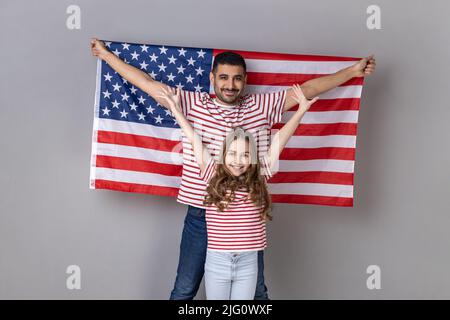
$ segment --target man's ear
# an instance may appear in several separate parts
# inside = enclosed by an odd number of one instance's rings
[[[210,79],[210,83],[213,84],[214,87],[214,75],[212,71],[211,71],[209,75]]]

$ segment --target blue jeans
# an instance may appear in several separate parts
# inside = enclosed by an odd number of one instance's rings
[[[187,214],[185,218],[184,225],[180,247],[180,253],[175,284],[170,296],[170,300],[192,300],[196,295],[204,274],[204,269],[206,257],[207,245],[207,231],[205,215],[205,209],[197,208],[198,207],[188,206]],[[264,263],[263,256],[264,250],[258,251],[258,275],[255,295],[254,300],[268,300],[267,288],[264,282]]]
[[[250,300],[254,299],[257,280],[258,258],[258,251],[232,252],[207,250],[205,269],[205,281],[206,295],[208,300]]]

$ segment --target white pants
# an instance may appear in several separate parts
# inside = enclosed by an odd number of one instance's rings
[[[206,295],[208,300],[253,300],[255,295],[258,270],[257,251],[233,252],[227,252],[207,250],[205,266],[205,281]]]

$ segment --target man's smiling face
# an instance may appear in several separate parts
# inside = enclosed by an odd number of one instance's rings
[[[210,74],[210,80],[213,85],[216,96],[219,101],[220,102],[227,105],[235,105],[238,99],[243,93],[247,79],[246,74],[242,66],[238,66],[226,64],[219,64],[216,69],[214,73],[212,71]]]

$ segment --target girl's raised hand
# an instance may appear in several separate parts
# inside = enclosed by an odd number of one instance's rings
[[[160,98],[165,102],[164,104],[172,113],[172,114],[177,111],[181,111],[181,107],[180,103],[181,99],[181,92],[177,87],[176,89],[168,86],[166,88],[162,88],[160,92],[155,96],[159,98]]]
[[[298,84],[294,84],[292,88],[294,93],[295,94],[294,99],[299,105],[298,112],[306,113],[312,104],[316,102],[319,98],[320,97],[316,97],[310,100],[309,100],[305,97],[301,88]]]

